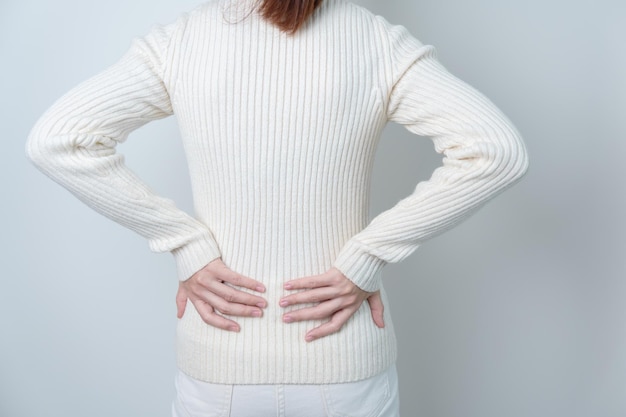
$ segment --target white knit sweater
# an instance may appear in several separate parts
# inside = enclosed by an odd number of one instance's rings
[[[296,36],[286,35],[254,13],[243,19],[246,10],[225,8],[224,0],[207,1],[168,25],[154,25],[146,35],[133,40],[127,53],[115,64],[75,87],[51,106],[31,130],[27,145],[28,156],[41,170],[99,212],[146,237],[152,251],[173,253],[180,281],[186,279],[218,256],[232,269],[266,284],[269,305],[262,318],[236,318],[242,327],[239,333],[219,330],[204,323],[190,302],[177,330],[178,367],[197,379],[218,383],[329,383],[359,380],[381,372],[396,359],[396,340],[389,315],[384,330],[375,326],[366,302],[339,332],[308,344],[304,333],[321,322],[283,323],[280,316],[287,310],[277,306],[286,280],[325,272],[334,265],[364,291],[382,289],[382,267],[405,259],[425,240],[453,226],[498,193],[517,181],[527,170],[527,155],[518,131],[490,100],[448,72],[437,60],[434,46],[422,44],[404,29],[346,0],[326,0]],[[155,195],[126,165],[115,147],[146,122],[176,114],[190,169],[195,211],[193,215],[180,211],[171,200]],[[380,134],[388,121],[400,123],[414,134],[431,137],[444,161],[428,181],[418,183],[413,193],[370,221],[368,208],[372,167]]]

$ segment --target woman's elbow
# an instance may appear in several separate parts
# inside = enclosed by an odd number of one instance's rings
[[[509,157],[507,163],[509,167],[509,174],[512,183],[519,181],[527,173],[529,166],[529,158],[527,149],[520,133],[515,128],[511,127],[511,131],[510,138],[508,142],[508,146],[510,150],[508,153]]]
[[[488,158],[492,167],[491,172],[493,179],[500,183],[501,187],[505,188],[518,182],[527,173],[529,166],[529,159],[527,150],[522,137],[518,131],[512,126],[507,126],[507,129],[501,130],[497,140]]]
[[[70,156],[71,150],[69,144],[64,141],[59,137],[54,135],[51,131],[34,126],[27,138],[25,146],[25,154],[27,159],[37,168],[41,171],[49,175],[59,171],[63,170],[64,166],[69,162],[67,156]]]
[[[47,156],[49,153],[49,151],[45,149],[45,141],[40,137],[41,133],[37,129],[33,129],[30,133],[26,141],[25,150],[25,154],[27,159],[35,166],[40,169],[45,168],[46,162],[50,160]]]

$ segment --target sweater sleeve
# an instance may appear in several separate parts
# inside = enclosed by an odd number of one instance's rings
[[[456,225],[494,196],[513,184],[525,174],[528,164],[526,148],[518,131],[502,112],[485,96],[453,75],[437,60],[435,47],[424,45],[410,35],[406,28],[399,26],[388,26],[389,56],[388,74],[391,87],[387,107],[388,120],[401,124],[414,134],[432,138],[436,152],[443,155],[442,165],[435,170],[429,180],[418,183],[413,192],[391,208],[379,214],[364,229],[347,241],[340,251],[333,265],[363,290],[374,291],[380,287],[380,270],[387,264],[401,261],[413,252],[426,240]]]
[[[36,167],[98,212],[145,237],[154,252],[171,252],[176,260],[178,279],[184,280],[215,258],[220,257],[220,251],[212,233],[206,225],[176,207],[173,201],[157,195],[126,166],[122,155],[116,151],[116,146],[125,140],[130,132],[151,121],[173,115],[168,88],[173,54],[169,49],[174,35],[183,30],[186,20],[184,15],[169,25],[154,25],[145,36],[134,38],[128,50],[117,62],[73,88],[60,98],[40,117],[29,134],[26,146],[26,154]]]

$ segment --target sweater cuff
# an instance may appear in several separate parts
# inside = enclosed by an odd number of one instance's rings
[[[334,267],[338,269],[349,279],[362,290],[369,292],[374,292],[380,289],[381,285],[382,269],[387,263],[387,262],[365,251],[357,242],[350,240],[344,246],[339,253],[333,264]]]
[[[188,279],[195,273],[201,269],[214,259],[221,257],[221,253],[214,239],[209,236],[202,236],[201,238],[171,251],[175,259],[177,266],[177,273],[179,281],[183,281]]]

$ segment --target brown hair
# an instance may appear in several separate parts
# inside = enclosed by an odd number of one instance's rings
[[[305,22],[313,13],[323,0],[264,0],[260,6],[260,14],[266,19],[277,26],[283,31],[289,34],[294,34]]]

